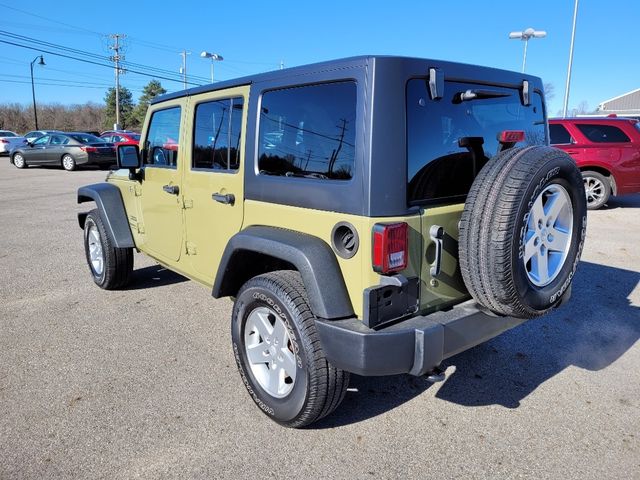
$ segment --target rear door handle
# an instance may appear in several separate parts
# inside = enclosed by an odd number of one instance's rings
[[[175,185],[165,185],[162,187],[165,192],[174,195],[178,195],[179,193],[179,186]]]
[[[581,153],[577,150],[566,150],[566,153],[572,155],[578,154]]]
[[[220,203],[233,205],[235,202],[235,196],[232,194],[227,194],[215,193],[213,194],[212,195],[212,199]]]

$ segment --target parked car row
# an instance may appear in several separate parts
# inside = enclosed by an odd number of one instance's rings
[[[98,136],[86,131],[70,132],[64,132],[56,130],[39,130],[29,132],[22,137],[11,131],[0,131],[0,153],[8,153],[11,162],[18,168],[24,168],[30,165],[53,165],[61,166],[68,171],[75,170],[78,166],[91,165],[107,168],[116,164],[116,149],[119,144],[132,145],[138,145],[139,136],[136,132],[112,130],[104,132]]]

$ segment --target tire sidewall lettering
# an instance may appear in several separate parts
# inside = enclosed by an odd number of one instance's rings
[[[571,176],[580,173],[573,169],[560,165],[546,169],[546,173],[535,173],[536,180],[533,188],[529,188],[519,216],[518,237],[514,262],[514,280],[518,291],[527,306],[540,314],[557,304],[570,286],[579,263],[586,235],[586,205],[583,216],[579,210],[578,206],[583,189],[580,176],[580,191],[575,191],[571,187]],[[543,287],[538,287],[532,284],[528,278],[523,259],[526,243],[526,233],[531,209],[540,192],[549,185],[554,183],[564,187],[567,191],[572,201],[574,213],[573,230],[571,245],[563,266],[557,277],[550,284]],[[563,159],[553,159],[554,163],[561,161]]]

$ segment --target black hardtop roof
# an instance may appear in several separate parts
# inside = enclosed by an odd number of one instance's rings
[[[382,55],[363,55],[332,60],[251,75],[199,86],[159,96],[153,99],[150,103],[154,104],[173,99],[229,88],[263,82],[288,79],[286,83],[291,84],[291,77],[300,77],[333,70],[338,70],[360,66],[365,67],[378,60],[388,60],[412,62],[429,62],[436,66],[446,70],[447,66],[454,66],[482,71],[492,76],[504,76],[510,79],[516,76],[520,79],[530,79],[541,83],[540,79],[534,76],[511,71],[482,66],[424,58]]]

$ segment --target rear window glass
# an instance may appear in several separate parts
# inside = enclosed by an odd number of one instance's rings
[[[77,134],[71,134],[70,136],[77,141],[81,143],[105,143],[104,139],[95,136],[90,134],[84,134],[81,133]]]
[[[353,177],[355,149],[356,82],[345,82],[321,84],[265,92],[262,97],[259,133],[259,169],[261,174],[308,178],[339,180],[347,180]]]
[[[16,134],[12,133],[14,132],[6,131],[0,131],[0,137],[16,137]]]
[[[550,143],[553,145],[560,144],[572,144],[572,139],[571,135],[567,129],[563,125],[559,124],[549,124]]]
[[[629,137],[620,129],[614,126],[606,125],[590,124],[580,123],[575,125],[589,141],[596,143],[622,143],[630,141]]]
[[[519,90],[502,87],[469,84],[456,82],[445,82],[443,98],[438,100],[430,100],[426,79],[411,79],[407,85],[407,122],[408,202],[412,204],[434,201],[458,200],[467,194],[477,173],[488,160],[499,151],[498,133],[507,130],[520,130],[525,132],[525,140],[517,145],[543,145],[547,143],[542,97],[534,92],[531,98],[532,105],[522,106]],[[469,97],[477,94],[474,100],[462,100],[461,94],[471,90]],[[474,145],[467,148],[459,146],[461,139],[469,141]],[[484,142],[479,145],[478,137]]]

